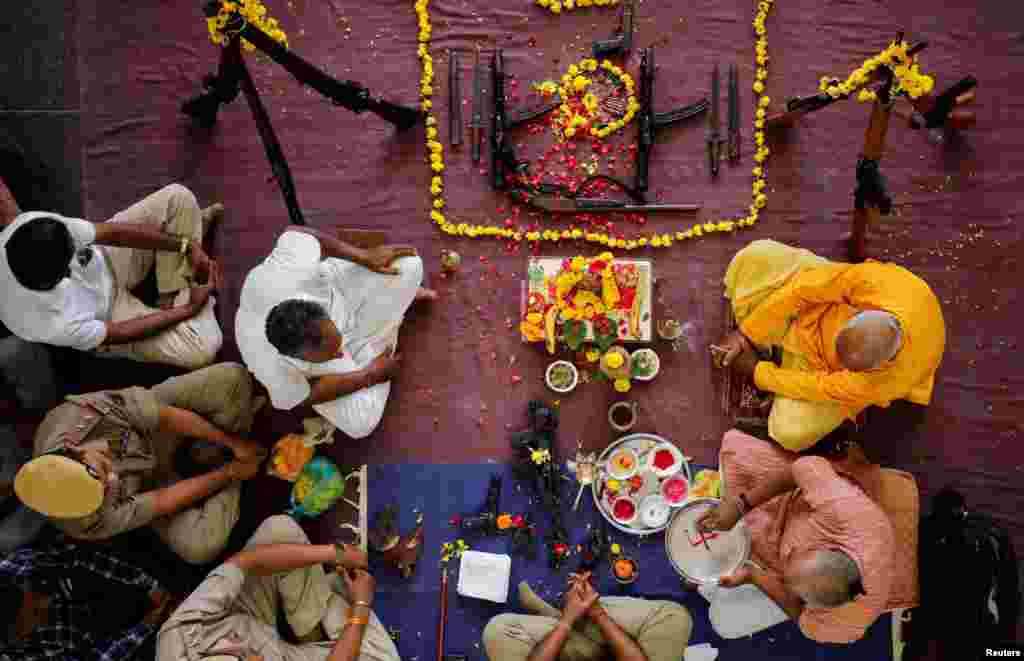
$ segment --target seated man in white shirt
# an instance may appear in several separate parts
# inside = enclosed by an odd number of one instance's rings
[[[248,274],[242,289],[236,324],[236,339],[244,362],[268,391],[275,409],[312,408],[349,437],[366,438],[379,424],[390,392],[390,381],[400,366],[400,356],[394,354],[399,327],[406,311],[414,300],[435,300],[435,291],[422,288],[423,262],[409,246],[383,246],[364,251],[316,229],[293,225],[280,236],[270,256]]]
[[[222,344],[222,334],[213,310],[215,300],[211,295],[219,284],[219,269],[200,246],[205,229],[224,209],[219,204],[200,211],[194,195],[181,185],[172,183],[101,224],[44,212],[28,212],[20,214],[0,232],[0,320],[15,334],[28,341],[68,347],[146,362],[156,362],[196,370],[212,363]],[[154,267],[164,309],[151,308],[130,293]]]

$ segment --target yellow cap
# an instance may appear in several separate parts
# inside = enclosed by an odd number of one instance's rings
[[[91,475],[84,464],[64,456],[53,454],[48,454],[36,458],[23,465],[15,476],[14,489],[17,496],[27,506],[40,513],[53,518],[79,518],[93,513],[101,506],[104,496],[104,483]]]

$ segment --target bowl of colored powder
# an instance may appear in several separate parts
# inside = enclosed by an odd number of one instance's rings
[[[617,582],[624,585],[631,584],[636,580],[638,573],[637,563],[633,559],[619,556],[612,561],[612,566],[613,574]]]
[[[611,506],[611,513],[617,522],[624,525],[631,525],[638,517],[639,508],[635,500],[628,496],[620,496],[614,500]]]
[[[684,477],[677,475],[663,481],[661,485],[661,493],[666,503],[674,507],[682,505],[686,500],[689,490],[689,485]]]
[[[652,450],[650,455],[647,459],[650,470],[659,478],[666,478],[677,474],[681,469],[683,465],[683,455],[672,443],[662,443]]]
[[[576,386],[578,382],[578,370],[571,362],[560,360],[550,364],[546,371],[545,378],[546,383],[551,390],[561,394],[567,393],[573,390]]]
[[[637,473],[639,461],[637,454],[631,449],[627,447],[620,447],[609,457],[606,467],[606,471],[611,478],[622,481],[631,477]]]

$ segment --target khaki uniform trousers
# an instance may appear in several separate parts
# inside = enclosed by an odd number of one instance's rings
[[[278,610],[283,607],[288,623],[297,636],[305,636],[320,623],[330,640],[294,646],[280,640],[273,641],[283,659],[290,661],[308,661],[312,659],[327,659],[344,628],[350,605],[339,582],[327,576],[322,566],[318,564],[281,574],[266,576],[248,575],[232,611],[244,613],[275,629]],[[247,544],[246,548],[266,544],[309,544],[310,540],[300,526],[287,515],[275,515],[264,521]],[[400,657],[394,643],[375,613],[371,613],[364,635],[359,661],[399,661]]]
[[[252,423],[252,407],[253,385],[251,376],[243,365],[236,363],[221,363],[204,369],[169,379],[150,389],[161,404],[189,410],[203,417],[224,431],[236,434],[248,432]],[[188,563],[207,564],[214,561],[226,547],[232,530],[239,518],[241,485],[236,482],[193,507],[155,520],[151,525],[163,541]],[[175,452],[185,438],[157,432],[153,444],[161,484],[174,480],[173,468]]]
[[[681,661],[692,631],[692,620],[685,606],[667,601],[654,601],[625,597],[602,597],[599,603],[608,613],[612,620],[634,639],[650,661]],[[526,661],[536,646],[553,631],[559,621],[556,617],[544,615],[501,614],[492,619],[483,630],[483,642],[490,661]],[[570,633],[559,656],[559,661],[594,661],[609,657],[610,651],[596,625],[588,620]]]
[[[191,272],[189,260],[173,252],[104,246],[104,251],[114,277],[114,295],[110,321],[119,322],[138,318],[161,311],[145,304],[131,293],[155,266],[158,290],[162,294],[178,292],[173,304],[182,305],[188,303]],[[154,336],[130,343],[100,346],[96,351],[98,355],[127,358],[142,362],[155,362],[192,370],[212,364],[223,343],[223,335],[214,312],[215,299],[212,295],[200,313]],[[204,232],[200,209],[193,193],[180,184],[170,184],[117,214],[107,222],[145,225],[176,236],[201,240]]]

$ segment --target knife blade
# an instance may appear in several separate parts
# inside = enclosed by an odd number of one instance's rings
[[[470,127],[472,161],[477,164],[480,160],[481,154],[482,120],[483,111],[482,98],[482,75],[480,67],[480,49],[478,45],[475,52],[473,88],[473,105],[471,119],[469,126]]]
[[[454,50],[449,50],[449,116],[450,122],[449,131],[450,143],[453,147],[461,145],[463,135],[461,104],[461,75],[458,52]]]
[[[712,177],[717,177],[718,173],[723,142],[720,130],[720,81],[718,64],[715,63],[712,73],[712,96],[709,123],[708,147],[709,165]]]
[[[729,69],[729,84],[728,107],[729,118],[728,137],[728,157],[730,162],[735,163],[739,163],[741,142],[740,133],[740,120],[738,102],[738,65],[732,64]]]

